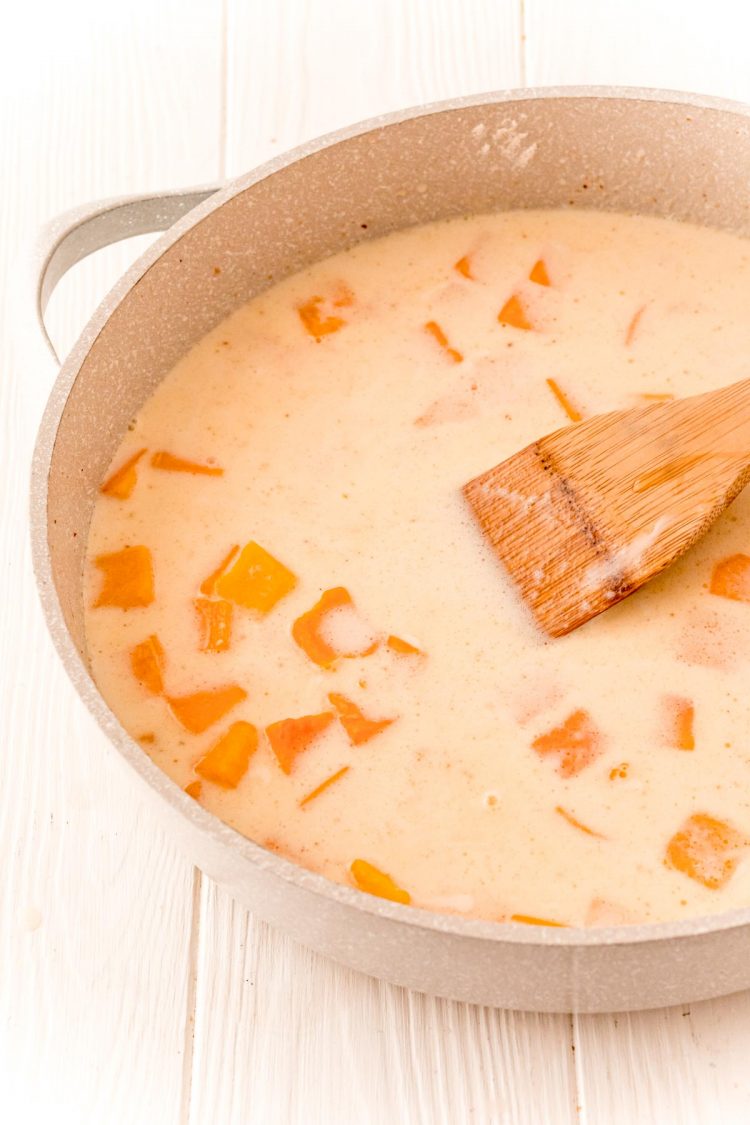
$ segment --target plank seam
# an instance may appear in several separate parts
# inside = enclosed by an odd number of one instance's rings
[[[193,870],[191,919],[191,930],[188,951],[188,972],[183,1051],[182,1081],[179,1120],[181,1125],[187,1125],[190,1119],[193,1088],[193,1069],[198,966],[198,956],[200,937],[202,905],[202,873],[196,866]]]

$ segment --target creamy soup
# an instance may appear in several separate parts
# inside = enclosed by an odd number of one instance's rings
[[[746,376],[750,344],[750,245],[730,234],[640,216],[549,211],[478,216],[416,228],[358,246],[281,282],[231,315],[178,363],[131,424],[103,483],[89,534],[86,590],[88,647],[94,678],[114,712],[157,764],[202,805],[255,841],[329,878],[419,908],[525,923],[588,925],[665,920],[750,904],[750,495],[743,495],[694,550],[640,592],[569,636],[552,641],[539,632],[480,533],[460,492],[464,483],[545,433],[595,413],[702,391]]]

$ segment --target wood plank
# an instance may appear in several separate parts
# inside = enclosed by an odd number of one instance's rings
[[[423,1123],[431,1125],[531,1125],[574,1122],[574,1081],[568,1017],[518,1014],[437,999],[394,987],[342,968],[305,949],[257,921],[227,895],[206,881],[198,967],[199,988],[190,1125],[265,1125],[270,1122],[298,1125],[382,1125],[386,1122]]]
[[[255,920],[217,888],[205,886],[199,957],[190,1125],[274,1122],[379,1125],[386,1121],[454,1124],[496,1122],[564,1125],[575,1120],[575,1085],[569,1017],[505,1013],[421,996],[345,970],[305,950]],[[375,114],[411,104],[519,83],[520,77],[519,5],[513,0],[466,4],[456,0],[383,0],[378,4],[356,5],[343,0],[286,0],[267,6],[230,0],[228,12],[227,172],[233,176],[303,140]]]
[[[0,476],[0,570],[5,584],[0,606],[0,755],[4,783],[0,791],[0,850],[4,858],[0,895],[0,1070],[4,1117],[13,1122],[107,1122],[174,1125],[181,1119],[184,1062],[190,1002],[191,932],[195,916],[193,869],[158,828],[65,678],[42,623],[28,557],[25,481],[35,429],[54,371],[36,340],[28,289],[22,286],[36,229],[48,216],[87,198],[211,178],[218,169],[219,16],[199,0],[111,5],[75,0],[63,6],[22,5],[14,14],[14,31],[0,43],[0,161],[9,174],[0,197],[0,287],[0,441],[4,471]],[[86,265],[55,310],[58,331],[71,340],[102,291],[101,287],[128,257],[128,250]]]
[[[672,1125],[720,1121],[727,1124],[748,1120],[750,1089],[745,1061],[750,1050],[750,994],[653,1012],[575,1018],[577,1078],[584,1125]],[[529,84],[599,83],[640,85],[691,90],[735,98],[750,98],[750,77],[744,56],[750,17],[745,5],[718,0],[707,19],[705,5],[695,2],[631,0],[628,5],[574,0],[562,6],[547,0],[525,0],[526,68]]]

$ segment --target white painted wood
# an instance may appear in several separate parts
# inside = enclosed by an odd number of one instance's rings
[[[0,204],[0,447],[3,471],[0,475],[0,757],[3,766],[0,799],[0,1118],[9,1125],[36,1123],[175,1125],[182,1119],[191,999],[191,935],[195,913],[194,871],[152,821],[103,738],[76,699],[46,636],[30,571],[27,531],[26,479],[35,429],[54,371],[35,339],[27,280],[30,248],[41,221],[85,198],[215,177],[217,172],[220,77],[220,20],[200,0],[114,5],[83,2],[17,6],[0,42],[0,161],[4,172]],[[108,263],[91,261],[57,304],[54,326],[69,342],[128,253],[114,251]]]
[[[275,934],[194,873],[153,824],[66,683],[45,634],[29,574],[23,485],[33,432],[53,371],[31,343],[26,291],[19,291],[19,266],[36,224],[57,211],[90,197],[205,181],[240,172],[306,138],[398,106],[527,82],[614,82],[678,87],[749,98],[750,76],[745,57],[750,12],[743,0],[650,0],[275,0],[131,0],[126,4],[70,0],[22,7],[0,45],[0,156],[6,180],[0,198],[0,569],[0,758],[4,767],[0,789],[0,1118],[16,1123],[250,1125],[461,1125],[465,1123],[632,1125],[747,1121],[750,1116],[750,996],[742,995],[681,1010],[574,1019],[503,1013],[419,996],[342,970]],[[101,294],[136,251],[129,245],[77,266],[50,310],[55,339],[66,348]]]

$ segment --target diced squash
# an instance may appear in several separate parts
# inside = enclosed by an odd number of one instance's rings
[[[312,744],[334,719],[331,711],[278,721],[272,724],[265,729],[271,747],[283,772],[290,775],[298,756],[309,749]]]
[[[229,571],[219,577],[215,583],[216,594],[236,603],[244,608],[266,614],[297,585],[297,580],[294,574],[256,542],[250,541],[242,550],[237,560]]]
[[[557,756],[558,760],[556,767],[557,771],[562,777],[569,778],[575,776],[597,759],[602,752],[601,744],[602,740],[600,733],[585,710],[579,709],[570,714],[562,725],[534,739],[532,746],[542,757]]]
[[[133,455],[102,484],[100,491],[104,495],[123,500],[129,498],[133,491],[137,482],[137,465],[139,461],[146,452],[146,448],[143,448]]]
[[[730,879],[742,857],[742,853],[750,844],[750,838],[726,822],[704,813],[696,813],[687,818],[681,827],[668,842],[665,859],[666,864],[710,889],[719,889]]]
[[[377,648],[377,641],[357,651],[349,652],[338,651],[326,640],[321,635],[322,622],[327,614],[338,609],[353,607],[354,603],[348,591],[341,586],[324,592],[318,602],[308,611],[295,620],[292,627],[293,639],[312,661],[322,667],[329,668],[337,659],[369,655]]]
[[[585,834],[595,838],[604,839],[605,837],[600,833],[586,826],[565,809],[560,806],[555,806],[555,812],[560,816],[570,825]]]
[[[139,545],[125,548],[119,551],[98,556],[94,561],[96,567],[103,572],[103,582],[102,587],[94,604],[94,608],[109,606],[126,609],[145,607],[154,601],[154,579],[151,553],[148,547]]]
[[[498,316],[498,320],[501,324],[523,330],[532,330],[533,326],[528,318],[521,302],[517,295],[512,295],[504,304]]]
[[[547,378],[546,383],[562,408],[568,417],[573,422],[581,421],[582,415],[570,401],[566,394],[562,390],[557,382],[551,378]]]
[[[424,655],[420,649],[395,635],[388,635],[386,642],[386,646],[394,652],[400,655]]]
[[[153,468],[164,471],[192,474],[193,475],[222,476],[224,472],[223,468],[207,464],[203,464],[182,458],[166,451],[157,451],[152,455],[150,463]]]
[[[255,725],[245,721],[234,722],[215,744],[195,765],[195,772],[208,781],[227,789],[236,788],[248,769],[249,762],[258,745],[258,734]]]
[[[667,744],[675,749],[686,751],[691,751],[695,749],[694,727],[694,706],[691,700],[680,696],[668,695],[663,698],[663,707],[665,714],[667,733]]]
[[[199,780],[194,780],[185,786],[184,791],[195,800],[199,800],[202,792],[202,782]]]
[[[411,897],[408,892],[398,886],[390,876],[365,860],[357,859],[350,866],[351,873],[358,888],[372,895],[407,905],[411,903]]]
[[[200,734],[219,721],[235,706],[247,698],[247,693],[236,684],[202,691],[179,697],[167,697],[168,704],[178,722],[191,733]]]
[[[750,556],[739,553],[718,562],[714,567],[709,587],[711,593],[732,600],[750,603]]]
[[[627,327],[625,335],[625,346],[630,347],[633,343],[642,317],[646,309],[646,305],[642,305],[633,315]]]
[[[304,807],[320,795],[332,785],[344,776],[349,770],[350,766],[344,766],[327,778],[320,784],[303,798],[299,802],[299,807]]]
[[[432,320],[425,323],[424,328],[437,342],[454,363],[461,363],[464,357],[461,352],[450,346],[448,339],[440,325],[436,321]]]
[[[142,684],[145,689],[153,694],[160,695],[164,691],[163,674],[165,663],[165,655],[163,647],[156,635],[150,635],[147,639],[137,645],[131,650],[130,657],[131,668],[136,679]]]
[[[218,580],[224,573],[232,561],[240,550],[239,545],[234,545],[230,549],[219,565],[200,585],[200,592],[206,596],[211,598],[216,592],[216,584]]]
[[[219,653],[227,651],[230,647],[232,626],[233,604],[225,599],[216,599],[202,597],[194,599],[194,605],[198,618],[201,631],[199,651]]]
[[[324,336],[337,332],[348,322],[342,317],[326,311],[324,306],[332,304],[336,307],[342,307],[335,302],[328,302],[322,296],[314,296],[306,302],[297,307],[297,312],[306,331],[318,341]]]
[[[340,722],[347,734],[352,745],[358,746],[366,743],[393,723],[393,719],[374,720],[366,718],[362,712],[353,702],[343,695],[338,693],[330,693],[327,698],[337,713]]]
[[[543,259],[538,259],[533,266],[529,274],[529,280],[538,285],[549,287],[551,283],[546,265]]]
[[[545,926],[552,927],[567,928],[567,924],[539,917],[523,914],[512,914],[510,921],[530,925]]]
[[[470,280],[474,280],[474,276],[471,270],[470,256],[466,255],[460,258],[454,265],[454,269],[465,278]]]

